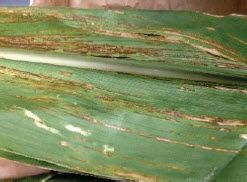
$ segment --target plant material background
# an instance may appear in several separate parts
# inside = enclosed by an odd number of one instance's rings
[[[223,17],[187,12],[130,10],[122,11],[56,9],[28,8],[16,9],[0,8],[0,110],[0,156],[6,158],[58,171],[94,175],[112,179],[127,179],[141,181],[221,181],[246,181],[247,157],[247,104],[247,24],[245,16],[231,16]],[[62,66],[52,65],[54,59],[58,65],[61,60],[76,62],[78,66],[72,65]],[[23,62],[22,61],[42,61],[46,63]]]

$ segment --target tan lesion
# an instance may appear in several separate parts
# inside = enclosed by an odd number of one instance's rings
[[[169,36],[174,36],[181,41],[192,46],[201,50],[209,53],[213,55],[225,58],[231,61],[238,62],[245,62],[247,58],[240,56],[238,52],[215,41],[211,40],[207,40],[197,35],[191,35],[179,30],[168,28],[163,28],[164,32],[163,33]]]
[[[70,77],[74,74],[71,72],[65,71],[61,70],[59,73],[65,77]]]
[[[224,87],[220,86],[217,86],[213,88],[216,88],[214,89],[225,91],[234,92],[238,92],[243,94],[247,94],[247,90],[243,89],[237,89]]]
[[[235,36],[231,35],[229,35],[230,37],[236,41],[237,41],[242,44],[247,45],[247,41],[245,40],[243,40]]]
[[[141,40],[157,41],[167,43],[180,43],[179,39],[174,39],[168,36],[160,35],[161,34],[144,33],[126,32],[115,31],[109,30],[95,30],[94,32],[97,34],[111,36],[116,37],[127,38]]]
[[[54,104],[58,103],[58,99],[51,97],[45,96],[42,96],[38,97],[34,97],[30,98],[30,101],[37,103],[42,102],[40,103]]]
[[[195,48],[200,50],[217,57],[221,57],[228,60],[235,62],[244,62],[245,58],[241,57],[240,56],[237,52],[228,47],[222,45],[218,43],[211,40],[206,40],[200,37],[196,36],[189,35],[182,31],[174,29],[168,28],[164,28],[163,31],[159,31],[153,30],[153,32],[157,32],[155,34],[149,33],[151,34],[146,34],[131,32],[124,32],[108,30],[94,30],[94,32],[101,35],[105,35],[109,36],[126,38],[144,40],[154,41],[166,43],[182,44],[187,44]],[[216,29],[212,27],[205,27],[210,31],[216,31]],[[150,32],[152,32],[151,29]]]
[[[183,113],[180,113],[176,111],[166,109],[162,109],[145,105],[132,101],[126,100],[116,97],[105,94],[103,90],[95,92],[95,97],[99,99],[103,103],[107,109],[123,108],[130,108],[137,112],[153,115],[160,117],[167,118],[172,120],[176,120],[178,118],[206,123],[221,126],[238,127],[242,127],[247,126],[247,120],[229,119],[224,119],[216,117],[206,115],[200,116],[194,116]],[[21,71],[4,67],[0,67],[0,74],[4,75],[8,75],[17,78],[15,82],[24,84],[32,86],[32,87],[42,89],[47,91],[51,90],[54,91],[58,91],[64,93],[69,93],[75,95],[81,96],[82,90],[87,91],[92,91],[98,87],[90,83],[81,83],[70,81],[66,81],[59,79],[46,76],[39,74],[40,75]],[[53,103],[58,100],[44,97],[34,97],[32,101],[39,101]],[[229,91],[240,92],[244,94],[246,93],[246,90],[239,90],[222,87],[215,87],[214,89]]]
[[[73,95],[77,95],[84,91],[88,91],[92,90],[96,88],[93,84],[89,83],[80,83],[72,81],[55,78],[47,76],[40,74],[36,74],[5,67],[4,66],[0,66],[0,75],[1,77],[5,77],[7,76],[17,78],[15,79],[9,79],[5,78],[5,82],[11,81],[12,83],[25,84],[26,86],[30,86],[36,89],[44,90],[48,91],[52,90],[53,91],[57,91],[65,93],[67,92],[73,94]],[[44,97],[38,97],[32,98],[37,101],[50,102],[56,102],[56,100],[46,96],[42,96]]]
[[[128,108],[135,112],[139,112],[144,114],[148,114],[159,117],[168,118],[173,118],[172,122],[178,118],[182,118],[182,119],[201,122],[215,125],[233,127],[246,127],[247,124],[246,121],[238,120],[222,119],[210,116],[194,116],[169,110],[165,110],[138,103],[125,100],[118,97],[109,96],[105,95],[103,91],[101,91],[96,87],[92,87],[85,84],[81,84],[76,82],[66,81],[60,80],[55,78],[51,78],[46,76],[34,74],[4,67],[0,67],[0,74],[8,75],[15,78],[16,83],[21,83],[36,87],[32,84],[42,85],[46,91],[48,90],[57,91],[60,93],[65,93],[76,94],[79,98],[84,96],[79,92],[73,93],[77,90],[81,90],[82,86],[86,89],[97,89],[97,93],[95,96],[102,101],[105,109],[109,110],[117,108],[119,109],[124,108]],[[59,107],[65,110],[65,112],[73,116],[78,117],[91,123],[96,125],[100,125],[106,128],[129,134],[147,138],[153,140],[153,141],[169,143],[176,145],[181,145],[185,147],[195,148],[214,152],[231,153],[238,153],[238,150],[220,148],[197,144],[188,143],[168,138],[164,138],[161,136],[155,136],[149,133],[145,133],[141,132],[122,126],[121,127],[97,120],[94,116],[84,114],[84,110],[79,106],[75,105],[73,106],[69,103],[59,100],[51,98],[39,97],[35,96],[30,98],[32,102],[42,102],[55,103],[59,102]]]
[[[215,31],[216,29],[212,27],[207,27],[206,29],[210,31]]]
[[[6,8],[1,8],[0,13],[0,17],[4,17],[4,19],[0,19],[0,23],[8,23],[6,24],[15,23],[19,23],[21,19],[22,24],[23,23],[32,23],[42,21],[45,19],[48,21],[52,20],[56,20],[55,17],[46,15],[44,14],[40,16],[34,16],[34,13],[29,9],[16,9],[14,10]]]
[[[140,182],[156,182],[158,181],[157,177],[151,176],[146,176],[142,174],[131,172],[120,171],[116,171],[115,173],[117,176],[127,178],[131,180],[136,180]]]
[[[237,154],[240,152],[239,150],[231,149],[220,148],[214,147],[203,145],[197,144],[193,144],[185,142],[174,140],[166,138],[160,137],[156,137],[156,140],[160,142],[171,143],[171,144],[180,145],[187,147],[200,149],[202,150],[218,152],[224,153]]]
[[[148,114],[167,119],[169,121],[175,121],[179,118],[189,120],[201,122],[219,126],[238,127],[243,127],[247,126],[247,121],[245,120],[231,119],[224,119],[222,118],[205,115],[199,116],[194,116],[172,110],[166,109],[162,109],[145,105],[131,101],[129,101],[115,97],[107,95],[97,95],[97,97],[101,99],[102,102],[106,104],[110,107],[113,108],[117,107],[124,108],[130,108],[136,111],[137,112]],[[214,89],[230,91],[235,91],[233,92],[240,91],[241,93],[245,93],[245,90],[228,89],[223,87],[216,87],[212,89]],[[193,93],[193,90],[188,90],[189,92],[192,91]]]
[[[180,118],[189,120],[202,122],[217,125],[222,126],[239,127],[247,126],[247,121],[243,120],[231,119],[223,119],[215,117],[205,115],[201,116],[194,116],[185,114],[170,110],[166,110],[162,112],[167,115],[176,118]]]
[[[19,37],[11,36],[5,36],[0,37],[0,47],[9,48],[19,48],[24,49],[44,51],[56,51],[79,54],[84,55],[92,55],[106,57],[127,57],[131,55],[138,54],[149,56],[160,56],[160,52],[159,49],[151,48],[128,47],[124,46],[117,46],[106,44],[95,44],[83,42],[74,41],[70,39],[81,37],[79,35],[75,37],[71,36],[61,35],[51,35],[53,36],[44,35],[42,36],[17,36]],[[59,40],[64,39],[61,41]]]
[[[247,70],[247,66],[243,64],[238,64],[235,62],[233,63],[218,63],[217,62],[216,67],[221,68],[235,69],[246,70]]]

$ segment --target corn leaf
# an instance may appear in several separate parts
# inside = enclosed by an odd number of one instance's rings
[[[246,181],[247,131],[247,26],[246,17],[233,15],[222,17],[193,12],[126,10],[121,11],[105,10],[86,10],[61,8],[57,9],[29,8],[0,8],[0,126],[0,157],[6,158],[62,172],[92,175],[117,180],[162,181]]]

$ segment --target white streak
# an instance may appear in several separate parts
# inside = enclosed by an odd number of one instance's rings
[[[105,155],[109,155],[113,154],[115,150],[114,147],[112,147],[108,145],[103,145],[103,152]]]
[[[202,13],[205,15],[214,17],[219,18],[224,18],[224,16],[211,14],[207,13]]]
[[[240,138],[247,140],[247,134],[240,134]]]
[[[212,181],[213,177],[214,179],[215,173],[217,170],[217,168],[215,168],[208,174],[209,175],[205,177],[203,181],[207,182],[208,181]]]
[[[35,125],[38,127],[48,131],[54,134],[59,134],[59,131],[57,129],[50,127],[49,127],[45,124],[43,122],[38,116],[29,110],[23,108],[19,108],[22,109],[24,112],[25,116],[33,120]]]
[[[127,129],[116,126],[107,124],[105,124],[106,127],[117,130],[125,132],[127,131]]]
[[[42,123],[36,122],[35,121],[35,125],[38,127],[51,132],[51,133],[58,134],[59,134],[59,131],[57,129],[49,127],[46,125]]]
[[[69,144],[65,141],[62,141],[60,142],[61,146],[68,147]]]
[[[92,134],[91,133],[87,131],[85,131],[78,127],[76,127],[72,125],[66,125],[65,128],[70,131],[73,132],[78,133],[84,136],[88,136]]]
[[[39,117],[32,112],[28,110],[24,109],[23,109],[26,116],[32,119],[36,122],[40,122],[41,124],[42,121]]]
[[[231,16],[234,16],[246,18],[247,16],[242,14],[233,14],[235,13],[231,14]]]

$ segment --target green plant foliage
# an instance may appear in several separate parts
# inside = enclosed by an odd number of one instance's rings
[[[59,9],[25,8],[26,9],[1,8],[0,13],[0,131],[0,156],[10,159],[58,171],[79,174],[87,174],[117,180],[158,181],[246,181],[247,149],[247,46],[247,24],[245,16],[233,16],[219,17],[198,13],[186,12],[126,10],[122,11]]]

